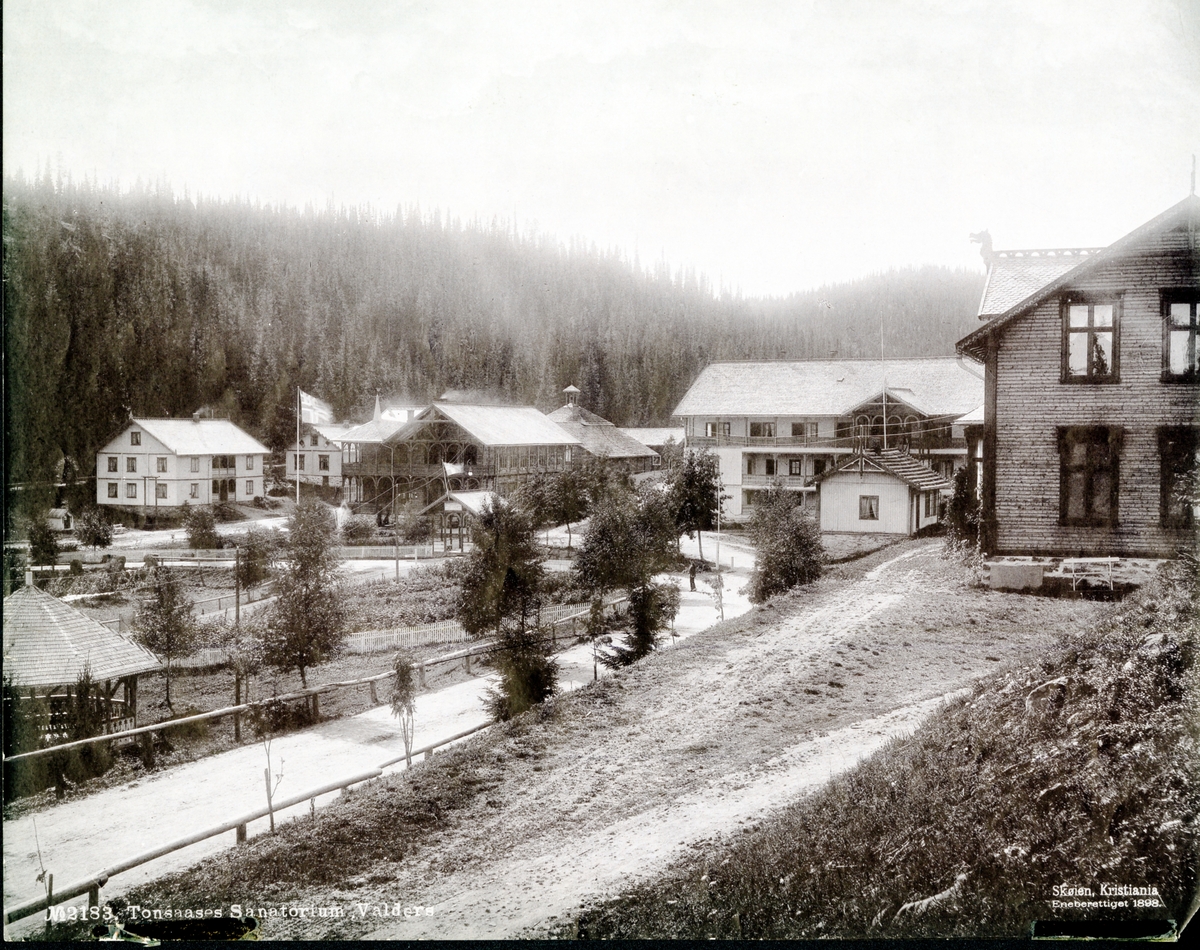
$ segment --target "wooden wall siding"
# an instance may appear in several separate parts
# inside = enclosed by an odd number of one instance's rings
[[[1061,384],[1061,319],[1059,298],[1052,298],[1000,334],[997,362],[995,491],[998,553],[1051,553],[1092,555],[1167,556],[1187,536],[1185,531],[1160,528],[1160,473],[1156,427],[1165,424],[1195,424],[1200,416],[1200,386],[1161,383],[1163,345],[1160,288],[1197,286],[1197,261],[1186,245],[1186,235],[1168,235],[1161,252],[1111,264],[1072,289],[1088,293],[1124,293],[1118,384]],[[1063,526],[1059,524],[1059,462],[1055,427],[1078,424],[1121,425],[1125,430],[1119,473],[1118,525],[1114,529]]]
[[[889,475],[868,471],[860,478],[857,472],[843,472],[825,479],[820,486],[820,526],[823,531],[910,534],[911,492],[906,484]],[[879,518],[873,522],[859,519],[859,495],[879,495]]]

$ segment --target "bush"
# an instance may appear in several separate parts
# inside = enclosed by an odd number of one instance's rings
[[[362,515],[356,515],[346,519],[341,528],[342,543],[348,545],[366,545],[371,544],[375,541],[376,527],[375,521],[370,517]]]
[[[208,550],[222,548],[222,542],[216,530],[215,519],[211,509],[204,507],[191,508],[185,513],[184,524],[188,538],[189,548],[196,550]]]
[[[799,507],[799,495],[772,487],[755,510],[749,529],[757,551],[750,587],[750,601],[760,603],[795,586],[811,583],[820,577],[824,558],[818,522]]]
[[[95,549],[108,547],[112,544],[113,529],[106,513],[94,506],[87,506],[81,510],[75,520],[75,533],[79,543]]]

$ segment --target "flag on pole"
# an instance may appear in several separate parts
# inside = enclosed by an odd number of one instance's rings
[[[300,402],[300,422],[311,424],[325,424],[332,423],[334,419],[332,407],[327,403],[301,390],[299,394]]]

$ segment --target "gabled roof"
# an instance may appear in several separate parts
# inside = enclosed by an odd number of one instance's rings
[[[329,424],[310,424],[307,428],[316,432],[328,441],[332,443],[339,443],[347,441],[346,437],[349,432],[356,427],[349,423],[333,423]]]
[[[625,433],[610,422],[579,406],[568,404],[551,413],[547,417],[578,440],[587,452],[594,456],[602,456],[615,459],[624,458],[658,458],[658,453]]]
[[[883,472],[899,479],[918,491],[951,490],[951,484],[922,462],[907,453],[897,449],[886,449],[876,453],[855,454],[846,456],[834,467],[825,471],[812,480],[816,484],[838,473],[859,470],[860,465],[865,470]]]
[[[985,325],[958,341],[956,350],[961,354],[980,359],[984,356],[986,339],[1036,307],[1048,298],[1106,264],[1136,251],[1150,239],[1168,230],[1185,226],[1200,229],[1200,197],[1193,194],[1111,245],[1096,252],[1083,254],[1076,264],[1034,288],[1026,288],[1025,296],[1014,300]],[[989,306],[995,307],[1008,300],[997,299],[997,303]],[[985,315],[981,303],[981,317]]]
[[[340,436],[338,441],[344,443],[367,444],[382,444],[389,441],[410,423],[401,420],[380,418],[371,420],[365,423],[355,426]]]
[[[672,413],[677,416],[841,416],[883,392],[886,383],[887,390],[927,415],[963,414],[983,400],[982,368],[964,365],[954,357],[935,358],[719,362],[708,364]]]
[[[682,428],[652,427],[621,427],[621,431],[645,445],[652,448],[659,446],[663,446],[672,439],[677,443],[682,444],[685,438],[686,430]]]
[[[176,455],[249,454],[267,454],[271,450],[227,419],[149,419],[133,418],[122,434],[133,427],[140,427]]]
[[[102,681],[161,669],[161,663],[150,651],[34,586],[25,586],[3,600],[3,663],[6,676],[11,676],[14,684],[23,687],[48,687],[73,684],[87,667],[93,680]]]
[[[982,425],[985,421],[985,406],[982,404],[975,409],[954,420],[954,424],[959,425]]]
[[[1003,313],[1048,283],[1076,267],[1086,257],[1099,252],[1101,248],[1081,248],[1077,249],[1011,250],[993,252],[979,311],[979,318],[986,319]]]
[[[503,502],[503,497],[494,492],[485,490],[472,490],[470,491],[455,491],[444,494],[439,498],[422,509],[422,514],[426,514],[432,510],[444,505],[447,501],[453,501],[459,503],[465,511],[473,515],[478,516],[486,505],[495,505]]]
[[[449,403],[436,403],[407,424],[404,437],[417,431],[418,427],[440,418],[454,422],[484,446],[557,445],[581,445],[580,441],[534,407],[469,405]]]

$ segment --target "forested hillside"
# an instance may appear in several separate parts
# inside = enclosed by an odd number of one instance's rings
[[[973,324],[983,275],[935,268],[896,271],[781,299],[761,300],[716,294],[702,277],[631,261],[620,254],[485,222],[464,223],[414,209],[379,215],[354,209],[302,211],[176,196],[153,188],[126,192],[67,181],[4,179],[5,460],[9,483],[92,475],[95,452],[132,413],[149,416],[186,415],[203,405],[231,418],[279,449],[290,437],[296,385],[331,402],[341,418],[363,418],[376,394],[422,402],[454,389],[555,409],[567,384],[580,386],[583,405],[620,424],[662,424],[703,365],[714,359],[878,356],[882,315],[888,355],[946,355]]]

